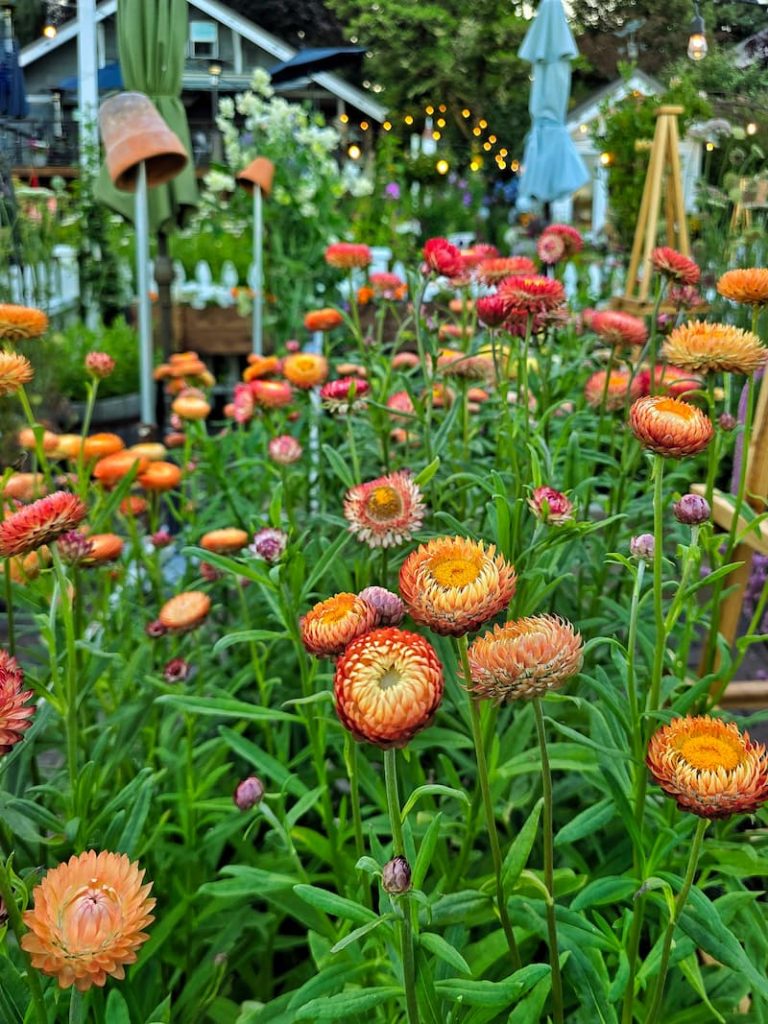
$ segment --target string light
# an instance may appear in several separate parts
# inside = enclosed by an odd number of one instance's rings
[[[409,114],[404,117],[404,121],[406,125],[411,125],[414,123],[414,119],[412,115]]]
[[[48,39],[54,39],[57,34],[57,29],[55,25],[49,23],[45,25],[42,31],[43,36]]]
[[[339,117],[339,121],[343,124],[347,124],[349,121],[349,117],[346,113],[342,113]]]
[[[435,141],[439,141],[441,137],[441,132],[437,130],[436,130],[432,132],[432,137]]]
[[[489,142],[485,142],[483,145],[483,149],[486,151],[490,151],[492,148],[491,144]]]
[[[438,108],[441,113],[445,113],[447,109],[446,105],[445,104],[441,104]]]
[[[707,142],[706,144],[706,148],[707,152],[711,152],[715,150],[716,146],[713,142]]]
[[[601,165],[606,166],[610,165],[611,161],[611,154],[607,152],[602,152],[600,155],[600,161]]]
[[[384,131],[390,131],[392,127],[392,123],[388,121],[384,121],[382,126]]]
[[[487,120],[481,119],[478,123],[480,128],[485,130],[488,126]]]
[[[477,137],[479,137],[482,133],[480,128],[476,127],[473,130],[473,135]]]
[[[513,160],[510,165],[510,167],[513,172],[517,172],[520,168],[520,164],[518,160]]]
[[[504,158],[508,155],[508,151],[506,148],[502,148],[499,152],[499,156],[503,158]]]
[[[471,112],[468,108],[464,108],[461,112],[462,117],[466,119],[470,117],[471,116]]]
[[[492,144],[495,144],[497,141],[497,137],[494,135],[489,135],[488,141]]]
[[[431,116],[434,112],[434,107],[430,105],[425,108],[425,113],[429,116]]]
[[[358,160],[361,156],[362,152],[360,148],[357,144],[353,144],[349,146],[347,153],[350,159],[354,160]]]
[[[746,134],[751,136],[757,134],[757,125],[755,122],[751,122],[746,125]]]
[[[359,126],[362,131],[367,131],[369,127],[369,123],[366,121],[362,121]]]
[[[450,165],[446,159],[439,159],[436,164],[436,169],[439,174],[444,175],[448,173]]]
[[[438,118],[436,123],[439,128],[444,128],[446,124],[446,120],[442,118]]]

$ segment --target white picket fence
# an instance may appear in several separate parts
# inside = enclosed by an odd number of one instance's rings
[[[33,265],[25,265],[22,270],[18,266],[10,265],[0,268],[0,301],[38,306],[43,309],[52,317],[61,315],[77,308],[80,295],[79,272],[75,248],[65,245],[58,245],[53,248],[50,259],[46,262]]]

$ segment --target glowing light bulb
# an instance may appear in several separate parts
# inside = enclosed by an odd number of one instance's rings
[[[446,159],[439,159],[436,164],[436,170],[440,175],[444,175],[448,173],[450,166]]]
[[[362,152],[360,148],[357,144],[353,144],[349,146],[347,153],[348,152],[349,159],[356,160],[360,159]]]

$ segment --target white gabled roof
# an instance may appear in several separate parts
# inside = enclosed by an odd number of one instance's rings
[[[567,127],[570,132],[577,130],[581,124],[590,124],[601,116],[603,105],[607,99],[618,103],[627,96],[636,91],[648,95],[655,95],[663,92],[664,87],[659,81],[639,69],[635,69],[629,79],[618,79],[600,89],[568,114]]]
[[[271,55],[279,62],[288,60],[298,52],[295,48],[269,33],[217,0],[188,0],[189,5],[206,14]],[[386,119],[387,109],[362,90],[331,73],[321,73],[310,77],[319,85],[379,123]],[[77,19],[63,24],[53,39],[42,38],[23,48],[20,54],[21,67],[28,66],[77,36]],[[96,21],[102,21],[116,12],[118,0],[104,0],[96,9]]]

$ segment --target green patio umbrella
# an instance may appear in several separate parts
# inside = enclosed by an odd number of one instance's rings
[[[191,143],[186,114],[180,98],[188,34],[187,0],[120,0],[117,16],[119,59],[125,90],[145,93],[191,155]],[[169,183],[151,189],[149,193],[149,224],[151,233],[166,233],[183,222],[188,212],[197,205],[198,197],[194,166],[191,159],[185,169]],[[108,206],[133,221],[134,209],[133,195],[115,190],[103,166],[96,187],[96,196]]]

